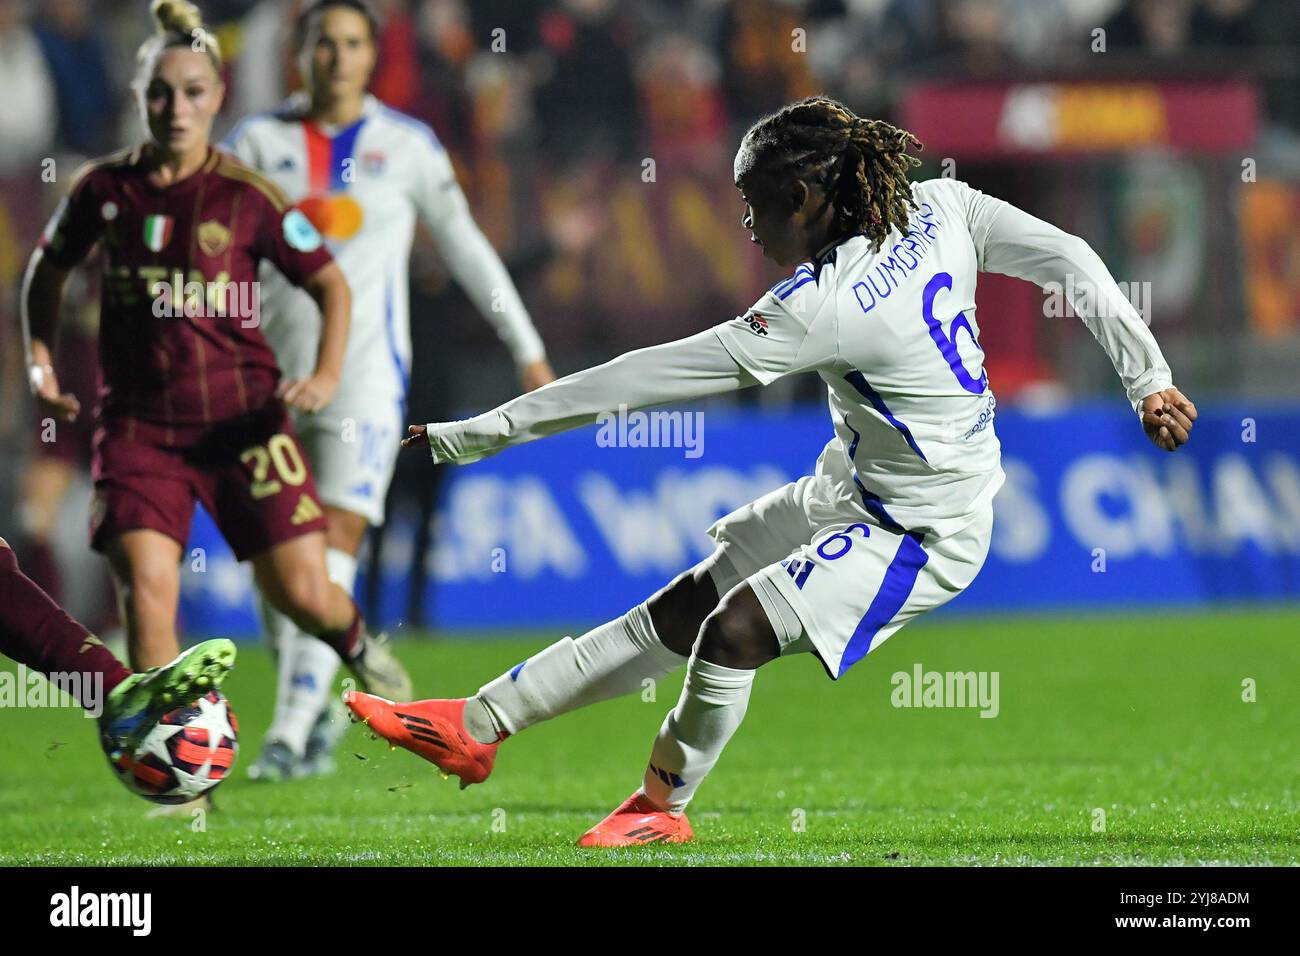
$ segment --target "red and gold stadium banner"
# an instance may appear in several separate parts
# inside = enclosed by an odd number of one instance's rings
[[[1192,152],[1220,152],[1244,148],[1254,140],[1258,124],[1257,94],[1251,83],[1226,82],[1112,82],[970,83],[936,82],[918,85],[903,99],[902,124],[917,135],[930,153],[976,158],[1109,152],[1156,147]]]

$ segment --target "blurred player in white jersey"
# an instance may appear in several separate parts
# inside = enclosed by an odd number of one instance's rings
[[[488,777],[500,741],[556,714],[630,692],[686,663],[686,686],[655,740],[640,789],[579,841],[586,847],[686,841],[693,835],[683,811],[744,716],[756,667],[780,656],[808,651],[834,680],[917,616],[954,598],[975,579],[989,548],[993,498],[1004,479],[975,311],[976,273],[995,272],[1078,290],[1073,306],[1110,356],[1147,436],[1170,452],[1188,440],[1196,409],[1175,387],[1156,341],[1086,242],[954,179],[909,183],[914,137],[884,122],[860,118],[836,101],[816,97],[786,107],[750,128],[735,159],[734,177],[745,206],[743,223],[769,259],[795,270],[741,316],[691,337],[622,356],[466,421],[412,427],[408,444],[431,447],[435,462],[472,462],[519,443],[595,421],[602,412],[684,401],[815,370],[827,384],[833,434],[813,473],[740,508],[711,527],[716,552],[618,620],[546,648],[465,699],[392,704],[367,694],[344,695],[351,709],[375,731],[473,784]]]
[[[358,552],[368,526],[381,524],[402,430],[411,362],[408,304],[408,263],[417,217],[430,229],[452,274],[485,318],[492,322],[517,363],[525,391],[553,380],[542,343],[502,262],[472,218],[448,156],[429,127],[384,105],[366,92],[376,60],[376,22],[367,7],[356,0],[319,0],[301,13],[295,36],[305,88],[273,112],[246,117],[230,135],[224,146],[279,185],[325,237],[352,290],[352,326],[339,389],[327,408],[295,421],[311,460],[328,520],[328,562],[331,578],[350,592],[354,585]],[[262,752],[249,769],[250,777],[275,780],[324,772],[333,767],[331,752],[347,722],[330,712],[328,694],[336,669],[337,657],[263,602],[264,622],[280,660],[276,711]],[[310,301],[269,268],[260,273],[262,328],[288,378],[309,370],[317,351],[319,322]]]

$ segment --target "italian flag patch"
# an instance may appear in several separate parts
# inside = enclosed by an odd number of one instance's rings
[[[161,251],[168,243],[171,237],[173,229],[173,220],[170,216],[154,214],[146,217],[143,227],[144,242],[147,248],[156,253]]]

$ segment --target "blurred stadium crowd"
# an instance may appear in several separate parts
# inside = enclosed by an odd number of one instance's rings
[[[730,178],[731,154],[744,128],[762,114],[810,92],[829,92],[861,113],[905,123],[918,84],[1230,80],[1254,91],[1258,115],[1249,149],[1235,153],[1117,147],[1037,158],[925,150],[923,176],[952,173],[1088,237],[1121,279],[1153,283],[1153,324],[1188,393],[1294,393],[1300,334],[1300,10],[1293,0],[391,0],[371,0],[382,21],[374,94],[431,125],[451,153],[480,222],[514,274],[561,374],[639,346],[687,334],[737,314],[778,277],[749,245]],[[39,557],[61,522],[85,532],[65,511],[83,507],[90,416],[55,443],[42,443],[25,388],[15,309],[21,272],[41,227],[80,160],[136,141],[141,133],[129,92],[135,48],[150,29],[146,0],[0,0],[0,462],[0,507],[7,536],[32,542],[27,563],[57,591],[58,561]],[[515,383],[508,356],[448,279],[431,245],[422,242],[413,258],[414,420],[445,418],[510,397]],[[1045,320],[1040,295],[994,287],[979,309],[991,380],[1000,400],[1042,402],[1115,393],[1113,375],[1083,329]],[[201,0],[200,5],[227,52],[227,100],[218,136],[248,113],[271,109],[295,86],[290,29],[302,0]],[[61,343],[59,375],[87,404],[94,391],[95,281],[88,269],[77,280]],[[393,493],[428,499],[432,492],[423,460],[400,469]],[[780,403],[817,396],[816,382],[790,382],[742,400]],[[41,179],[48,158],[59,172],[54,185]]]

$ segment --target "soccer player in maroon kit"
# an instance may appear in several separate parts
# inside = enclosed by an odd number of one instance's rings
[[[133,749],[165,712],[219,687],[234,662],[236,650],[232,642],[222,639],[206,641],[185,652],[170,663],[141,674],[130,671],[92,634],[65,612],[19,568],[18,559],[5,540],[0,537],[0,652],[60,683],[65,680],[74,688],[78,703],[98,719],[102,745],[110,755]]]
[[[316,230],[273,184],[209,145],[211,126],[223,98],[219,47],[189,2],[154,0],[158,31],[141,46],[135,88],[150,140],[91,164],[80,171],[30,261],[21,299],[33,390],[52,415],[67,421],[79,413],[78,399],[60,391],[50,358],[67,274],[99,243],[104,253],[91,544],[110,560],[127,626],[131,664],[140,670],[175,658],[179,569],[196,499],[204,503],[239,560],[251,560],[258,587],[295,624],[334,647],[361,683],[382,696],[401,698],[410,680],[384,644],[370,636],[351,597],[328,578],[325,559],[325,520],[305,458],[284,404],[311,412],[327,403],[339,381],[351,308],[347,284]],[[322,313],[323,327],[315,374],[304,380],[284,381],[257,324],[256,283],[258,262],[265,258],[312,295]]]

